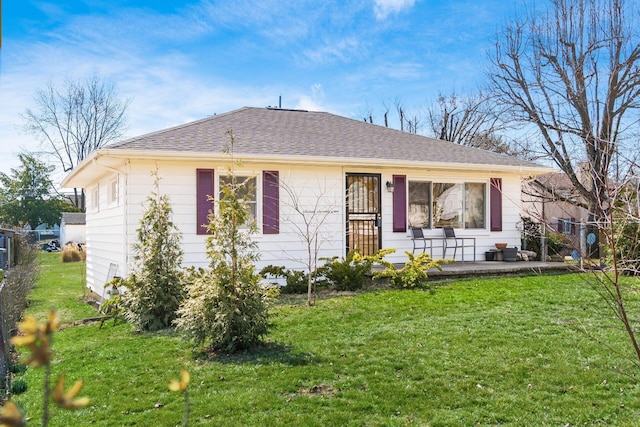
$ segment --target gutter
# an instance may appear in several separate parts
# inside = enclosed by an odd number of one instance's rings
[[[246,164],[261,163],[269,163],[293,165],[327,166],[364,167],[398,168],[440,170],[467,170],[505,172],[524,176],[557,172],[554,168],[544,166],[508,165],[477,163],[431,162],[426,162],[407,160],[386,160],[367,158],[358,158],[306,156],[302,159],[298,156],[284,155],[271,155],[243,153],[235,152],[233,158]],[[195,152],[155,151],[152,156],[157,159],[169,159],[175,161],[188,161],[193,162],[212,161],[229,162],[231,158],[227,155],[214,155],[210,152]],[[101,156],[125,159],[142,159],[149,160],[150,152],[146,150],[136,150],[100,149]]]

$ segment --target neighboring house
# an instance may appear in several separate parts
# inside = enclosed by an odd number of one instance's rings
[[[525,183],[523,190],[523,216],[531,218],[535,222],[544,223],[551,231],[565,235],[571,242],[571,246],[578,247],[580,235],[580,224],[587,224],[589,211],[576,203],[583,199],[565,173],[553,173],[538,177],[539,186],[532,183]],[[549,190],[544,190],[540,185]]]
[[[132,247],[147,198],[153,190],[154,170],[158,172],[160,193],[170,195],[174,221],[181,230],[185,265],[206,266],[205,246],[207,214],[213,206],[207,197],[218,198],[220,185],[228,180],[231,166],[238,178],[249,183],[250,208],[260,230],[254,237],[261,257],[257,268],[272,264],[302,269],[308,252],[300,231],[303,220],[317,224],[321,244],[319,257],[343,256],[350,250],[358,248],[362,253],[373,253],[381,248],[396,248],[397,252],[388,258],[391,262],[403,262],[412,247],[409,226],[425,227],[427,236],[442,236],[442,227],[454,227],[459,236],[475,237],[477,259],[498,242],[520,245],[519,230],[522,178],[553,171],[549,168],[491,152],[428,138],[322,112],[246,107],[234,111],[123,141],[95,151],[65,178],[63,187],[85,188],[87,196],[87,284],[99,296],[108,277],[115,269],[119,276],[127,276],[133,257]],[[234,140],[232,159],[230,151],[231,134]],[[472,259],[472,253],[466,252],[465,260]],[[433,257],[442,257],[438,249]]]
[[[86,214],[78,212],[63,212],[62,215],[60,227],[60,240],[62,245],[71,242],[84,244],[86,241]]]

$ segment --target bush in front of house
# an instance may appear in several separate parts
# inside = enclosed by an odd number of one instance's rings
[[[228,171],[232,181],[222,186],[220,199],[216,203],[216,214],[210,213],[207,229],[211,235],[206,242],[206,250],[210,265],[205,269],[191,269],[188,275],[187,296],[178,310],[179,318],[174,321],[179,330],[197,345],[206,346],[213,350],[232,352],[249,348],[257,344],[268,331],[268,309],[270,298],[270,291],[260,285],[261,277],[255,270],[255,264],[258,258],[256,246],[251,237],[257,230],[254,219],[248,214],[247,199],[241,196],[250,192],[242,186],[249,185],[247,181],[239,182],[232,171]]]
[[[331,258],[322,258],[326,263],[319,270],[319,275],[323,276],[328,282],[331,287],[337,291],[355,291],[363,288],[370,279],[371,275],[371,268],[376,257],[369,257],[361,256],[358,251],[349,251],[346,257],[340,258],[336,256]]]
[[[132,272],[122,283],[127,289],[121,299],[125,319],[134,325],[138,330],[153,331],[170,327],[177,316],[176,312],[185,295],[184,279],[181,265],[183,252],[180,246],[181,234],[172,220],[172,210],[168,195],[159,195],[159,183],[156,175],[155,189],[147,200],[148,204],[137,230],[137,240],[134,245],[135,257]]]
[[[416,256],[411,252],[405,252],[408,258],[403,267],[399,269],[392,263],[383,259],[386,254],[395,252],[394,249],[380,251],[377,256],[377,261],[384,266],[384,270],[372,273],[374,278],[388,278],[392,287],[399,289],[406,289],[426,287],[428,276],[428,269],[435,268],[441,269],[441,264],[450,262],[452,261],[442,259],[436,260],[432,259],[428,253],[421,253]]]
[[[308,292],[308,278],[306,272],[299,270],[288,269],[283,266],[268,265],[262,269],[259,274],[268,281],[273,279],[284,278],[286,283],[284,286],[280,286],[280,293],[285,294],[302,294]],[[275,282],[271,284],[278,287],[278,282]]]

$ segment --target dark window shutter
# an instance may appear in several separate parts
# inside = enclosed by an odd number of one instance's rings
[[[490,178],[490,231],[502,231],[502,178]]]
[[[263,204],[262,208],[263,212],[263,234],[279,234],[279,171],[263,171]]]
[[[208,223],[208,216],[213,208],[212,200],[208,199],[214,195],[214,169],[197,169],[196,174],[197,184],[196,182],[197,212],[197,234],[208,234],[206,227]]]
[[[576,235],[576,218],[572,217],[571,219],[571,223],[570,230],[571,235]]]
[[[392,180],[394,186],[393,199],[393,232],[406,232],[407,215],[406,192],[406,175],[393,175]]]

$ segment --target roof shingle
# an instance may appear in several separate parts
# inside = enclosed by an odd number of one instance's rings
[[[512,157],[392,129],[323,112],[244,107],[237,110],[133,138],[105,147],[109,149],[198,153],[223,153],[228,147],[230,140],[228,132],[232,132],[234,139],[234,152],[240,156],[262,155],[267,156],[343,158],[428,163],[440,163],[490,165],[513,167],[540,167],[539,165]]]

